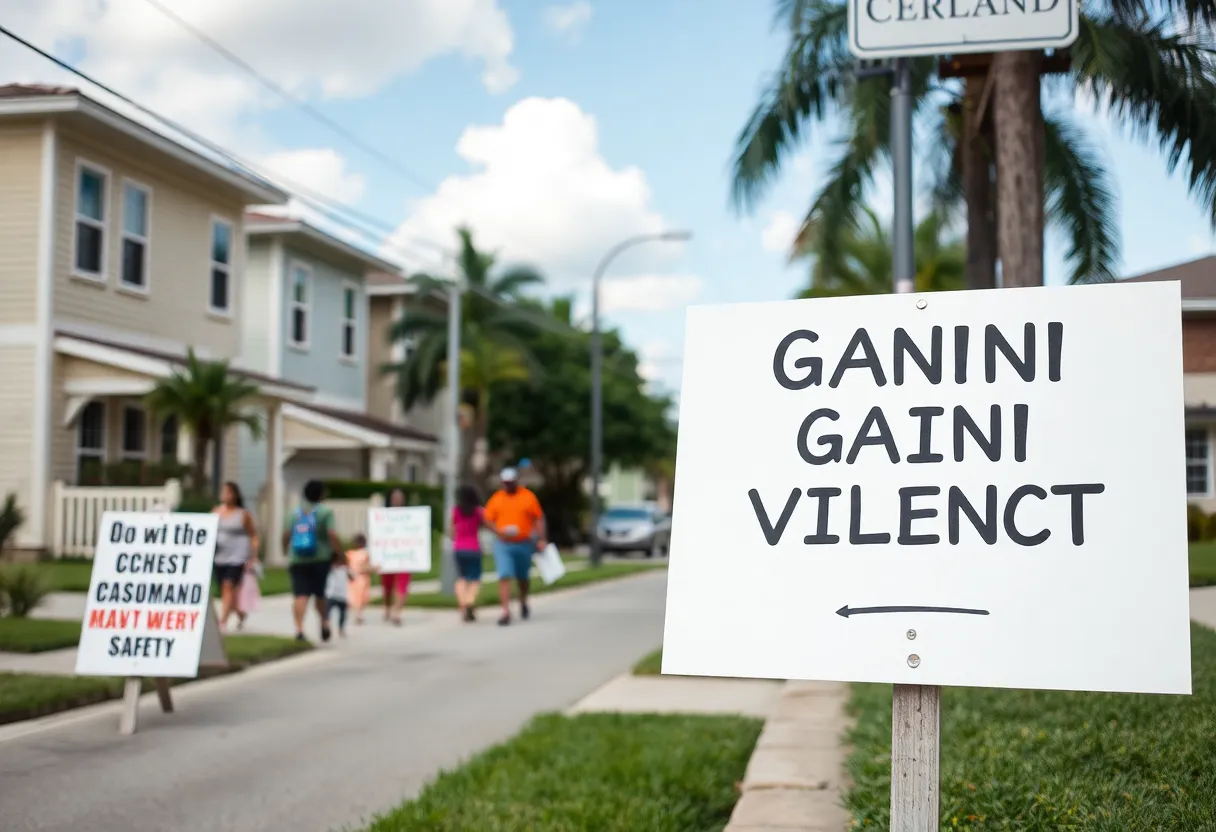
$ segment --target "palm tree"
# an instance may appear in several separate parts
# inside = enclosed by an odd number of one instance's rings
[[[145,399],[146,408],[154,415],[160,417],[174,416],[193,438],[192,453],[191,488],[197,492],[204,488],[207,456],[213,442],[218,444],[229,426],[245,425],[254,439],[261,438],[263,425],[259,416],[244,409],[260,392],[256,385],[230,374],[229,362],[200,360],[191,348],[182,369],[174,369],[169,377],[159,380]],[[217,468],[213,485],[218,485],[220,472]]]
[[[462,297],[461,332],[460,401],[472,412],[464,431],[462,477],[480,481],[480,473],[473,470],[474,453],[484,446],[487,431],[491,387],[495,382],[533,378],[540,371],[535,360],[521,339],[534,328],[524,310],[518,307],[524,289],[543,283],[543,277],[532,268],[514,267],[492,276],[496,256],[476,249],[470,229],[458,228],[460,247],[455,260],[465,290]],[[397,392],[405,409],[433,401],[444,386],[448,346],[447,315],[415,304],[390,326],[389,341],[410,344],[405,361],[384,367],[384,372],[397,376]],[[421,298],[450,286],[450,280],[418,273],[410,278]]]
[[[912,90],[918,123],[932,124],[930,190],[939,209],[957,211],[966,206],[969,287],[992,286],[999,253],[1006,286],[1042,283],[1042,219],[1068,238],[1072,282],[1112,279],[1118,261],[1118,245],[1111,178],[1081,130],[1062,112],[1042,112],[1038,92],[1037,58],[1012,58],[1002,53],[990,68],[995,80],[992,104],[986,104],[983,75],[960,81],[938,77],[936,58],[912,59]],[[842,0],[778,0],[778,22],[790,31],[789,46],[774,81],[738,138],[734,169],[734,199],[739,208],[752,205],[810,124],[838,112],[846,125],[829,176],[807,213],[807,223],[820,226],[829,249],[840,233],[855,223],[875,168],[889,156],[889,81],[855,81],[848,47],[846,6]],[[1207,25],[1216,17],[1216,0],[1173,0],[1151,6],[1135,0],[1095,0],[1084,7],[1077,40],[1069,51],[1068,86],[1092,93],[1137,132],[1155,139],[1165,152],[1168,170],[1185,163],[1192,192],[1216,216],[1216,80],[1210,34],[1175,30],[1172,13]],[[1027,108],[1041,120],[1026,125]]]
[[[837,244],[823,253],[822,239],[804,235],[795,242],[796,257],[814,257],[810,285],[798,297],[815,298],[890,293],[893,289],[893,258],[891,240],[876,213],[868,207],[863,207],[863,217],[858,228],[848,230]],[[963,289],[966,255],[962,240],[944,237],[946,225],[938,215],[931,214],[919,223],[915,232],[915,289],[919,292]]]

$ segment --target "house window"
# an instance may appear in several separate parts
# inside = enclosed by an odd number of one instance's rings
[[[170,414],[162,421],[160,435],[160,452],[162,461],[173,462],[177,460],[179,435],[177,417]]]
[[[77,483],[99,482],[101,478],[101,470],[105,456],[106,411],[103,403],[94,401],[85,406],[79,417],[77,432]]]
[[[341,349],[343,358],[352,359],[356,357],[358,310],[357,304],[358,296],[357,287],[348,285],[343,287],[343,314],[341,334]]]
[[[145,411],[139,408],[127,406],[123,408],[122,427],[122,461],[146,459],[147,452],[147,417]]]
[[[210,302],[210,311],[221,314],[229,314],[231,310],[231,251],[233,228],[231,224],[223,220],[213,219],[211,230]]]
[[[1210,448],[1209,435],[1206,428],[1188,428],[1185,432],[1185,450],[1186,486],[1188,496],[1205,496],[1210,493]]]
[[[74,268],[77,274],[98,279],[104,279],[106,209],[108,191],[108,177],[105,172],[81,164],[77,172],[77,185]]]
[[[406,481],[410,483],[414,483],[418,481],[418,465],[412,462],[407,465],[406,476]]]
[[[291,292],[289,308],[290,326],[289,336],[291,345],[299,347],[307,347],[309,340],[309,310],[311,273],[309,268],[301,264],[293,264],[291,271]]]
[[[122,253],[120,280],[123,286],[143,290],[147,288],[147,260],[150,193],[148,189],[128,181],[123,186]]]

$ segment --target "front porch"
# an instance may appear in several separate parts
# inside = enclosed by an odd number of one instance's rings
[[[57,556],[91,554],[96,524],[103,509],[149,510],[155,502],[174,508],[181,499],[180,482],[192,460],[193,436],[171,416],[162,420],[148,413],[142,401],[160,379],[168,377],[185,363],[183,355],[60,332],[54,342],[52,420],[48,498],[44,517],[28,519],[25,546],[48,550]],[[266,480],[282,496],[283,403],[308,396],[310,389],[234,367],[231,374],[256,384],[260,392],[249,405],[263,416],[267,447]],[[223,438],[219,471],[212,453],[205,472],[208,478],[229,478],[239,462],[235,429]],[[276,535],[268,536],[267,545],[276,551],[279,546]],[[269,520],[282,522],[280,512]],[[282,506],[282,498],[269,505]]]

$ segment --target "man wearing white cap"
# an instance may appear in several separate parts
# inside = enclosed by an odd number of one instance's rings
[[[534,493],[519,484],[518,472],[513,468],[503,468],[500,477],[503,486],[488,501],[485,508],[485,518],[497,535],[493,550],[503,614],[498,623],[501,627],[511,624],[510,598],[510,582],[513,578],[519,586],[520,618],[528,619],[530,612],[528,605],[529,576],[534,553],[545,546],[545,520],[540,504]]]

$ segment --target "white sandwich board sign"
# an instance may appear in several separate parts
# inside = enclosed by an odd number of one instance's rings
[[[1067,47],[1075,41],[1079,28],[1077,0],[849,0],[848,21],[850,50],[862,59],[1059,48]]]
[[[428,572],[432,565],[431,555],[432,531],[430,506],[423,505],[404,507],[374,508],[369,509],[368,537],[370,562],[383,574]]]
[[[687,317],[663,662],[664,674],[1184,694],[1191,691],[1180,291],[1172,282],[900,295],[693,307]]]
[[[222,656],[203,657],[205,633],[213,625],[210,592],[218,516],[211,514],[136,512],[104,512],[99,526],[88,597],[76,662],[77,675],[195,678],[202,658],[224,662]],[[209,644],[216,644],[218,633],[210,633]]]

